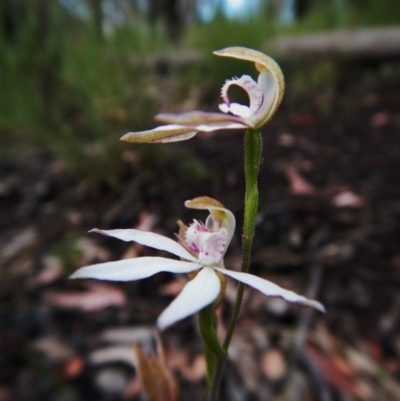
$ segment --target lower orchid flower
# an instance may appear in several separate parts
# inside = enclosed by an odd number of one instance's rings
[[[198,272],[194,278],[187,283],[181,292],[162,313],[157,320],[157,326],[161,330],[199,311],[217,299],[221,290],[221,282],[217,272],[231,277],[258,290],[267,296],[280,297],[287,301],[313,307],[324,312],[324,306],[317,301],[308,299],[291,291],[282,288],[271,282],[251,274],[227,270],[223,266],[222,261],[233,235],[235,228],[235,216],[219,202],[209,197],[199,197],[184,203],[187,208],[209,210],[209,215],[204,224],[196,220],[187,227],[180,223],[179,243],[159,234],[132,229],[101,230],[95,229],[90,231],[117,238],[124,241],[133,241],[160,250],[169,252],[183,259],[178,260],[161,257],[142,257],[98,264],[80,268],[70,278],[87,278],[117,281],[126,281],[143,279],[151,276],[159,272],[184,273]]]
[[[247,74],[239,78],[227,79],[221,90],[221,95],[223,102],[219,107],[222,113],[193,111],[178,114],[162,113],[155,116],[156,120],[169,124],[150,130],[138,132],[130,132],[124,135],[120,140],[137,143],[160,143],[180,141],[189,139],[195,136],[199,130],[208,132],[223,129],[257,129],[264,125],[272,118],[281,102],[284,91],[284,81],[282,71],[276,62],[265,54],[255,50],[243,47],[229,47],[213,53],[218,56],[233,58],[253,62],[259,73],[257,82]],[[249,106],[231,102],[228,95],[228,90],[233,85],[238,86],[247,92],[249,99]]]

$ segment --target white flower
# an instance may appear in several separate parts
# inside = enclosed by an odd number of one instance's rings
[[[186,207],[197,209],[208,209],[210,213],[204,225],[196,220],[188,227],[181,224],[180,243],[158,234],[132,229],[99,230],[95,228],[93,231],[125,241],[133,241],[159,250],[168,251],[184,260],[178,260],[161,257],[142,257],[93,265],[81,268],[74,273],[70,278],[87,278],[117,281],[124,281],[137,280],[149,277],[159,272],[188,273],[198,271],[197,275],[187,283],[175,300],[162,312],[157,321],[157,325],[161,330],[186,317],[199,311],[217,299],[221,289],[221,282],[216,272],[222,273],[254,288],[269,296],[281,297],[288,301],[313,307],[324,312],[324,307],[317,301],[308,299],[293,292],[282,288],[268,281],[247,273],[231,271],[222,267],[222,259],[232,238],[235,227],[235,219],[232,213],[216,200],[208,197],[200,197],[184,203]]]
[[[259,128],[268,122],[276,111],[282,99],[284,91],[284,82],[283,75],[277,63],[266,55],[258,51],[242,47],[229,47],[213,53],[218,56],[234,58],[254,62],[256,69],[260,72],[256,83],[249,75],[227,80],[221,90],[221,95],[224,102],[219,107],[223,113],[213,113],[194,111],[177,114],[163,113],[156,115],[156,120],[169,124],[145,131],[127,133],[120,140],[137,143],[160,143],[180,141],[189,139],[195,136],[199,130],[208,132],[223,129],[236,129]],[[248,93],[249,99],[249,106],[231,102],[228,95],[228,89],[233,85],[239,86]]]

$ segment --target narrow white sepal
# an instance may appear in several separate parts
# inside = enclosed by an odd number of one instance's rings
[[[175,260],[159,257],[139,257],[136,258],[97,264],[80,268],[69,277],[73,279],[78,278],[88,278],[104,280],[119,281],[126,281],[137,280],[149,277],[159,272],[186,273],[199,269],[203,266],[197,263]]]
[[[136,143],[150,143],[171,142],[185,140],[189,139],[196,135],[197,131],[190,127],[186,127],[178,124],[170,124],[168,125],[160,126],[153,129],[144,131],[136,132],[130,132],[122,136],[120,139],[124,141]]]
[[[296,303],[312,307],[320,311],[325,313],[325,308],[319,301],[311,300],[303,296],[299,295],[292,291],[284,289],[275,284],[271,282],[251,274],[240,272],[236,272],[225,269],[214,267],[214,269],[241,282],[250,286],[258,290],[264,294],[268,296],[276,297],[280,297],[284,299],[289,302]]]
[[[157,325],[160,330],[162,330],[176,322],[189,316],[199,311],[213,302],[219,295],[221,285],[218,277],[213,268],[208,267],[204,267],[197,275],[194,279],[188,282],[180,293],[162,313],[157,320]]]
[[[125,229],[103,230],[97,229],[95,228],[88,232],[94,232],[113,237],[127,242],[134,241],[142,245],[148,246],[160,250],[164,250],[184,259],[197,262],[197,259],[193,256],[182,246],[177,242],[167,237],[155,233],[133,229]]]
[[[192,127],[198,131],[205,132],[211,132],[224,129],[246,129],[248,125],[245,125],[245,122],[241,123],[236,123],[228,121],[224,122],[220,122],[210,123],[205,122],[204,124],[199,124]]]
[[[168,143],[173,142],[184,141],[193,138],[197,133],[197,131],[194,131],[183,134],[177,135],[176,135],[172,137],[160,139],[161,140],[155,140],[151,142],[153,143]]]

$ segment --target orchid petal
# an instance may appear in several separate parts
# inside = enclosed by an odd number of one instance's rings
[[[221,285],[218,276],[211,267],[204,267],[196,276],[195,278],[187,283],[181,292],[162,313],[157,320],[157,325],[160,330],[162,330],[176,322],[189,316],[197,312],[212,303],[219,295]]]
[[[212,132],[220,130],[225,130],[242,129],[246,129],[247,127],[244,123],[242,124],[235,123],[231,123],[227,122],[228,123],[210,124],[202,124],[194,126],[193,128],[201,132]]]
[[[78,278],[87,278],[103,280],[118,281],[127,281],[144,279],[160,272],[183,273],[188,273],[199,269],[203,266],[199,263],[187,262],[159,257],[139,257],[136,258],[97,264],[80,268],[69,277],[73,279]]]
[[[173,142],[186,140],[191,138],[195,136],[198,130],[194,129],[190,127],[186,127],[176,124],[167,125],[158,127],[151,130],[142,131],[138,132],[130,132],[122,136],[120,140],[129,142],[138,143],[156,143]]]
[[[214,269],[241,282],[250,286],[258,290],[264,294],[268,296],[276,297],[280,297],[284,299],[289,302],[296,303],[312,307],[322,312],[325,312],[325,308],[319,301],[311,300],[303,296],[299,295],[292,291],[284,289],[275,284],[271,282],[251,274],[240,272],[236,272],[225,269],[214,267]]]
[[[254,62],[257,69],[260,73],[263,70],[267,70],[271,76],[274,76],[277,81],[283,95],[284,89],[284,78],[281,70],[278,64],[270,57],[259,51],[252,49],[244,47],[229,47],[220,50],[214,51],[213,54],[218,56],[225,57],[229,57],[239,59],[246,61]]]
[[[177,113],[161,113],[155,116],[156,120],[164,123],[187,127],[196,127],[200,125],[214,125],[222,128],[230,124],[235,123],[241,125],[240,128],[245,128],[243,120],[239,117],[229,115],[221,113],[217,113],[197,111],[189,111],[191,112]]]
[[[272,76],[268,74],[265,70],[260,72],[258,79],[258,83],[264,95],[262,104],[260,108],[255,112],[251,118],[251,120],[258,124],[263,125],[272,117],[276,110],[279,105],[278,101],[281,102],[277,97],[277,85]]]
[[[134,241],[142,245],[148,246],[156,249],[166,251],[184,259],[195,262],[198,260],[193,256],[181,245],[177,242],[167,237],[155,233],[133,229],[123,229],[105,230],[93,229],[89,232],[94,232],[119,239],[127,242]]]
[[[218,231],[222,226],[226,229],[228,233],[228,237],[224,254],[222,255],[223,257],[230,243],[235,231],[236,221],[234,216],[232,212],[224,207],[220,202],[212,198],[204,196],[205,197],[199,197],[189,200],[185,202],[185,207],[193,209],[204,210],[209,210],[210,214],[207,218],[205,224],[206,226],[214,231]]]
[[[197,133],[197,129],[195,132],[191,127],[192,131],[183,134],[175,135],[171,137],[163,138],[158,140],[154,140],[150,143],[169,143],[173,142],[184,141],[193,138]]]
[[[256,118],[250,119],[247,123],[256,127],[260,127],[270,120],[276,111],[280,104],[284,93],[284,80],[282,72],[278,64],[273,59],[258,51],[243,47],[229,47],[212,53],[222,57],[230,57],[247,61],[254,62],[257,70],[261,73],[269,75],[272,85],[272,89],[267,92],[263,91],[264,97],[268,96],[272,96],[272,101],[269,99],[264,99],[265,103],[268,107],[262,107],[262,113],[258,111]]]

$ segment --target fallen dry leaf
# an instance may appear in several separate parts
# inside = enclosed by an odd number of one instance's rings
[[[285,132],[278,135],[278,144],[283,147],[293,147],[296,143],[296,138],[290,133]]]
[[[134,398],[138,396],[142,390],[142,386],[139,377],[136,376],[130,380],[127,385],[124,392],[124,398],[129,399]]]
[[[336,353],[331,356],[332,360],[342,372],[352,377],[356,374],[356,370],[352,364],[347,360],[340,355]]]
[[[143,231],[152,231],[157,218],[152,214],[144,210],[139,217],[139,224],[134,228]],[[122,256],[121,259],[127,259],[134,258],[139,256],[144,246],[137,243],[134,243],[128,248]]]
[[[316,153],[320,151],[319,147],[317,143],[302,135],[298,137],[298,147],[303,150],[310,153]]]
[[[91,239],[86,237],[82,238],[79,238],[76,243],[77,248],[78,248],[82,255],[79,262],[80,265],[85,265],[90,263],[96,259],[100,262],[108,261],[110,258],[110,252],[106,248],[99,246]]]
[[[100,335],[101,340],[108,342],[125,343],[132,344],[136,342],[148,342],[152,340],[154,328],[149,326],[137,326],[133,327],[121,327],[104,330]]]
[[[303,177],[300,174],[295,166],[287,164],[284,169],[285,174],[289,182],[291,194],[298,196],[302,196],[309,195],[315,192],[314,186],[310,183]]]
[[[171,349],[168,353],[167,358],[167,364],[170,370],[172,371],[176,371],[180,369],[180,367],[186,365],[189,357],[188,352],[183,350],[175,350],[171,351]]]
[[[200,354],[195,356],[193,360],[189,363],[181,365],[179,369],[182,374],[188,381],[193,382],[198,382],[204,379],[206,374],[206,363],[204,355]]]
[[[261,357],[261,367],[262,371],[266,378],[272,381],[277,381],[283,378],[286,372],[286,362],[284,357],[281,351],[277,349],[270,349],[265,351]]]
[[[163,401],[163,387],[157,375],[151,359],[145,354],[137,344],[135,344],[134,347],[137,359],[138,369],[138,373],[141,384],[141,386],[148,396],[151,401]]]
[[[82,371],[84,366],[84,359],[80,356],[75,356],[65,363],[62,369],[63,375],[68,378],[74,378],[78,376]]]
[[[53,291],[47,293],[45,298],[50,305],[67,309],[79,309],[88,312],[98,311],[111,306],[125,306],[127,301],[125,293],[118,287],[114,285],[93,281],[87,281],[83,283],[87,289],[86,291],[74,292],[57,292]]]
[[[36,287],[48,285],[61,278],[64,272],[60,259],[56,257],[51,255],[46,255],[43,260],[43,267],[37,275],[30,278],[28,282],[28,288],[36,288]]]
[[[311,125],[315,123],[316,119],[315,115],[310,113],[293,113],[288,117],[290,118],[290,122],[294,124],[304,126]]]
[[[385,111],[380,111],[382,112],[375,113],[371,118],[371,124],[372,126],[377,128],[380,127],[387,125],[390,121],[391,117],[390,113]]]
[[[144,211],[140,213],[139,218],[139,223],[135,228],[142,231],[151,231],[154,227],[155,221],[156,223],[156,219],[155,215],[149,212],[145,211]]]
[[[179,388],[176,381],[172,375],[166,364],[165,354],[162,342],[160,337],[156,332],[155,336],[157,344],[157,354],[152,354],[148,357],[136,343],[134,346],[138,364],[138,374],[142,387],[149,397],[151,401],[176,401],[179,397]]]
[[[75,356],[75,351],[67,344],[63,342],[59,339],[55,337],[43,337],[38,339],[31,343],[31,348],[36,351],[42,353],[50,360],[57,363],[61,363],[65,362],[69,360]]]
[[[95,365],[110,363],[122,362],[127,364],[136,368],[137,366],[137,359],[136,354],[131,345],[127,345],[125,346],[115,346],[102,348],[94,351],[89,355],[89,362]]]
[[[356,380],[356,388],[357,394],[360,400],[365,401],[374,401],[376,396],[376,390],[373,383],[366,379],[360,378]]]
[[[152,401],[173,401],[177,400],[179,392],[178,387],[173,377],[160,360],[159,361],[154,354],[149,357],[144,354],[140,347],[136,346],[135,348],[138,359],[138,371],[142,386]]]
[[[162,286],[161,287],[159,291],[160,296],[161,295],[168,296],[176,296],[182,291],[183,287],[187,284],[188,280],[182,277],[177,277],[177,278],[169,283]]]
[[[346,207],[355,208],[359,208],[363,206],[364,205],[364,201],[362,197],[349,190],[345,190],[333,196],[332,202],[335,207],[341,208]]]
[[[28,227],[19,233],[13,236],[9,242],[1,249],[1,253],[2,257],[7,260],[11,259],[16,256],[26,248],[32,246],[35,242],[37,237],[37,233],[32,227]]]
[[[342,365],[337,365],[335,361],[328,356],[323,353],[316,348],[310,345],[307,346],[307,351],[309,355],[318,367],[319,372],[326,382],[338,389],[350,395],[355,396],[357,395],[357,388],[352,376],[348,375],[346,371],[342,369]]]
[[[114,399],[121,399],[128,385],[130,377],[126,371],[117,367],[105,367],[100,369],[95,373],[94,378],[94,382],[99,390],[107,396],[107,399],[111,398]]]

